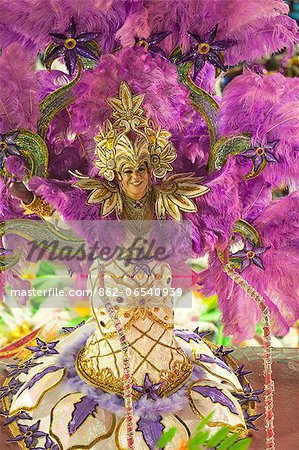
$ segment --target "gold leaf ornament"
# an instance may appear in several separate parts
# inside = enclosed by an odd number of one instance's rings
[[[95,161],[95,165],[100,168],[99,175],[103,175],[108,181],[112,181],[115,176],[116,163],[114,143],[115,139],[115,131],[112,126],[111,121],[107,120],[104,125],[102,129],[100,129],[100,134],[95,137],[95,141],[97,142],[95,153],[98,158],[100,158]]]
[[[120,127],[124,128],[123,132],[135,131],[143,134],[143,130],[139,129],[146,127],[148,123],[148,119],[144,118],[144,112],[141,106],[144,99],[144,94],[138,95],[133,95],[130,88],[124,80],[120,85],[119,93],[119,97],[113,98],[108,100],[108,103],[111,107],[113,111],[112,116],[115,120],[113,124],[114,128]]]
[[[80,176],[80,179],[71,186],[85,190],[93,191],[88,196],[87,204],[101,204],[101,215],[104,217],[110,214],[116,210],[117,213],[120,213],[122,203],[120,193],[118,188],[115,184],[99,179],[91,178]]]
[[[201,178],[195,177],[193,173],[182,173],[180,174],[174,174],[169,176],[160,184],[154,187],[156,194],[156,214],[158,219],[166,219],[167,214],[177,221],[181,221],[182,217],[181,211],[192,213],[197,211],[197,205],[190,199],[203,195],[209,191],[209,188],[200,184]]]
[[[176,158],[177,156],[174,148],[170,142],[163,148],[161,147],[155,147],[151,148],[151,157],[150,155],[151,166],[153,169],[153,174],[158,178],[162,178],[169,172],[173,171],[173,168],[171,164]]]

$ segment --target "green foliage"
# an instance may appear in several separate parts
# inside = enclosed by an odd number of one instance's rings
[[[250,447],[251,439],[249,438],[243,439],[239,439],[237,434],[231,432],[228,427],[222,427],[212,436],[210,430],[203,430],[214,414],[211,413],[200,422],[197,426],[187,445],[188,450],[206,450],[210,449],[221,450],[246,450]],[[164,432],[162,436],[159,440],[156,448],[165,448],[166,445],[172,441],[176,434],[176,428],[170,428]]]
[[[177,430],[175,427],[171,427],[163,433],[157,444],[157,448],[162,448],[166,446],[166,444],[167,444],[172,441],[172,440],[176,434]]]
[[[247,450],[249,448],[251,441],[250,437],[245,439],[240,440],[234,444],[231,448],[231,450]]]
[[[52,275],[56,274],[56,269],[55,264],[47,261],[41,261],[39,265],[39,267],[36,276],[39,277],[39,276]]]
[[[197,450],[199,449],[201,445],[206,443],[208,439],[210,434],[209,431],[200,431],[190,438],[188,445],[188,449],[191,450]]]
[[[230,449],[233,444],[237,441],[237,436],[234,434],[230,436],[224,441],[220,444],[217,450],[225,450]]]
[[[217,432],[217,433],[208,440],[207,444],[211,447],[215,447],[221,443],[227,436],[229,433],[229,428],[225,427],[224,427],[218,431]]]
[[[201,420],[197,426],[195,430],[195,433],[197,433],[204,428],[211,419],[213,417],[214,413],[215,412],[211,412],[211,413]]]

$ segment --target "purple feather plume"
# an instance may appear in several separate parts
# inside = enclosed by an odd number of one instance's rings
[[[175,67],[160,58],[154,59],[140,48],[128,49],[121,50],[115,55],[106,56],[102,58],[99,67],[91,72],[85,74],[84,78],[77,85],[74,90],[77,96],[77,100],[70,108],[72,116],[72,130],[87,135],[93,138],[97,132],[98,126],[106,119],[111,116],[111,110],[106,100],[117,95],[121,81],[125,80],[136,94],[145,93],[144,108],[148,116],[152,118],[156,124],[171,131],[184,128],[195,114],[190,102],[188,90],[178,82],[178,78]]]
[[[299,80],[293,78],[286,78],[280,74],[271,75],[266,77],[247,71],[243,75],[236,77],[226,88],[220,105],[219,118],[219,131],[222,136],[230,136],[234,134],[247,133],[251,135],[253,145],[262,146],[272,142],[278,141],[273,150],[273,155],[278,162],[270,162],[259,176],[276,188],[282,181],[288,182],[294,179],[298,179],[299,165],[298,138],[299,140],[298,111],[299,106],[298,97]],[[250,165],[245,157],[237,156],[240,166],[245,164],[247,168],[247,174],[250,170]]]
[[[35,131],[37,120],[39,114],[38,103],[38,95],[39,85],[37,81],[37,77],[34,71],[34,59],[31,54],[16,44],[11,44],[8,48],[4,50],[0,60],[0,132],[3,133],[19,128],[26,128]]]
[[[87,0],[83,2],[75,2],[72,0],[53,0],[50,2],[42,0],[26,0],[22,3],[3,0],[1,7],[0,32],[2,25],[3,31],[0,35],[0,46],[4,46],[6,42],[13,39],[17,39],[20,44],[30,42],[33,50],[37,51],[44,48],[51,43],[51,38],[48,33],[63,33],[67,28],[69,23],[70,17],[74,17],[77,27],[78,33],[85,32],[100,32],[98,40],[104,52],[108,52],[112,50],[115,44],[115,33],[123,24],[129,13],[135,12],[135,7],[134,2],[118,0]],[[9,29],[6,24],[10,25]]]
[[[11,219],[15,219],[23,217],[23,210],[20,206],[20,201],[14,198],[12,198],[2,178],[0,178],[0,222]]]
[[[263,255],[264,271],[252,264],[241,274],[264,298],[271,314],[273,334],[284,335],[299,317],[298,277],[299,251],[299,198],[297,192],[278,200],[270,204],[252,223],[261,236],[262,245],[268,249]],[[246,294],[223,272],[221,264],[215,252],[210,258],[210,267],[199,275],[198,282],[204,295],[218,294],[219,306],[222,312],[225,334],[233,335],[236,342],[240,342],[245,339],[254,336],[256,325],[261,319],[260,311],[255,301]]]
[[[213,251],[217,245],[224,247],[228,244],[229,237],[234,223],[240,218],[240,204],[238,196],[238,183],[239,177],[236,171],[235,165],[235,161],[231,160],[226,165],[220,172],[205,178],[203,184],[211,189],[208,193],[195,199],[198,209],[197,214],[186,214],[183,216],[192,222],[193,236],[193,249],[196,255],[202,255],[209,251]]]
[[[140,35],[140,28],[144,26],[144,38],[153,33],[166,31],[171,33],[160,46],[168,53],[176,47],[181,45],[184,51],[189,47],[188,31],[203,36],[218,24],[219,28],[218,36],[221,41],[230,39],[236,41],[236,45],[225,51],[225,63],[231,65],[236,64],[244,60],[251,61],[279,50],[285,47],[289,49],[290,54],[292,54],[296,40],[297,27],[296,22],[287,16],[288,7],[283,0],[270,0],[262,3],[258,0],[249,0],[245,2],[241,0],[233,0],[226,2],[211,0],[150,0],[146,2],[146,8],[140,6],[134,17],[129,16],[123,27],[118,31],[118,35],[123,45],[131,44],[135,35]]]

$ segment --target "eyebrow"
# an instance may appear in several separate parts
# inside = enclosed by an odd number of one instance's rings
[[[124,168],[123,166],[122,171],[130,170],[134,170],[134,168],[129,166],[125,167]],[[140,165],[137,169],[137,170],[142,169],[146,169],[146,165],[144,164]]]

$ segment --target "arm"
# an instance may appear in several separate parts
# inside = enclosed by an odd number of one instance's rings
[[[20,181],[11,181],[8,186],[9,189],[12,196],[19,198],[21,201],[21,206],[25,209],[25,213],[32,213],[36,214],[41,217],[50,217],[54,214],[54,209],[44,200],[40,197],[35,195],[32,191],[28,190],[24,183]]]

